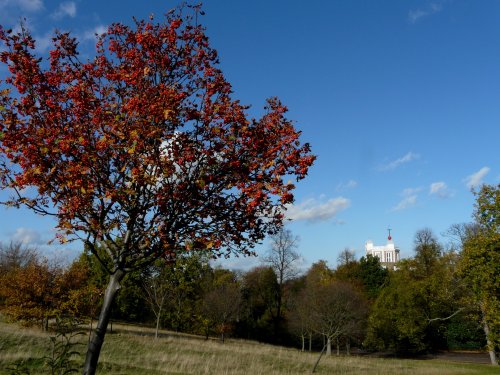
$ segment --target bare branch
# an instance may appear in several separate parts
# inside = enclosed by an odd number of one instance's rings
[[[435,321],[445,321],[450,319],[465,309],[463,308],[459,308],[459,309],[449,316],[444,318],[439,317],[437,318],[427,319],[427,320],[429,323]]]

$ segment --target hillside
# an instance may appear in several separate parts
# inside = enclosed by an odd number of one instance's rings
[[[188,374],[260,374],[285,375],[310,373],[313,366],[318,357],[318,353],[302,353],[298,350],[239,340],[228,340],[225,344],[212,340],[207,341],[194,336],[176,335],[170,332],[162,332],[164,336],[156,340],[150,334],[150,329],[136,327],[134,328],[114,324],[113,332],[107,335],[99,365],[99,374],[133,375]],[[428,360],[386,359],[354,356],[322,358],[317,370],[318,374],[403,374],[420,375],[499,374],[498,369],[488,365],[459,363],[433,359]],[[43,356],[49,354],[50,342],[47,333],[1,322],[0,327],[0,375],[13,374],[13,364],[23,362],[30,370],[31,374],[49,373],[44,364]],[[79,364],[84,361],[82,357],[74,362]],[[82,343],[86,342],[86,337],[81,336]]]

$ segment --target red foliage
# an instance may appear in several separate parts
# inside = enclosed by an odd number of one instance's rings
[[[219,255],[235,251],[249,254],[255,243],[281,226],[285,204],[293,202],[293,184],[284,182],[290,178],[303,179],[315,159],[308,144],[300,144],[299,133],[285,116],[287,109],[276,97],[268,100],[265,115],[260,119],[248,119],[245,107],[231,97],[231,87],[218,67],[217,53],[209,45],[205,30],[179,9],[168,15],[164,24],[136,20],[133,28],[120,23],[112,24],[98,40],[95,58],[82,63],[77,52],[77,41],[67,33],[56,33],[47,61],[37,57],[34,48],[35,43],[27,29],[18,34],[0,28],[0,38],[6,45],[0,60],[9,67],[10,75],[4,79],[0,97],[0,157],[1,187],[13,189],[17,194],[8,202],[16,206],[25,205],[42,214],[56,214],[60,240],[82,238],[92,250],[97,243],[105,243],[115,268],[126,269],[152,257],[171,254],[191,248],[194,243]],[[30,187],[36,187],[36,193],[27,197],[23,195]]]

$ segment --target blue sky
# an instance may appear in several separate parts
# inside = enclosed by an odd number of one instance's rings
[[[417,230],[429,226],[438,236],[452,224],[471,221],[474,199],[471,190],[483,183],[500,183],[500,155],[498,151],[500,114],[500,2],[463,0],[434,1],[368,0],[332,1],[252,0],[205,0],[203,21],[212,44],[219,52],[222,69],[233,86],[235,97],[252,106],[250,114],[259,116],[266,97],[277,96],[290,108],[289,116],[303,132],[303,140],[310,142],[318,159],[309,176],[297,186],[295,206],[288,213],[293,220],[287,227],[301,238],[299,250],[306,265],[323,258],[335,266],[338,253],[348,246],[359,257],[363,255],[365,241],[371,239],[377,244],[385,244],[389,225],[394,240],[404,257],[413,255],[413,237]],[[22,16],[40,43],[40,50],[45,54],[53,29],[69,30],[80,39],[83,55],[92,55],[93,35],[115,21],[130,23],[132,17],[145,18],[152,13],[159,16],[178,3],[171,1],[98,1],[0,0],[0,22],[5,26],[14,26]],[[53,235],[53,222],[25,211],[1,208],[0,213],[0,241],[25,240],[48,252],[66,256],[82,249],[76,242],[63,249],[45,244]],[[257,260],[228,260],[222,265],[244,267],[256,264]]]

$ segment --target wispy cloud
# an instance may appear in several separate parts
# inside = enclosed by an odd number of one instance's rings
[[[417,201],[418,195],[418,194],[421,190],[421,188],[417,187],[419,188],[408,188],[403,190],[401,194],[402,198],[398,204],[391,209],[391,211],[398,211],[406,209],[411,207],[415,205]]]
[[[52,41],[53,36],[54,36],[52,32],[48,32],[43,35],[37,35],[35,36],[36,44],[35,42],[36,50],[39,52],[45,52],[50,49],[53,45],[53,39]]]
[[[440,198],[446,199],[452,196],[452,194],[447,185],[445,182],[439,181],[441,182],[437,182],[431,183],[431,184],[429,188],[429,195],[434,195]]]
[[[100,35],[108,31],[108,27],[104,25],[96,25],[96,26],[83,32],[82,37],[83,40],[91,41],[95,41],[96,39],[96,35]]]
[[[486,166],[481,168],[481,169],[465,178],[464,181],[465,182],[468,189],[473,189],[477,187],[483,183],[483,178],[489,173],[490,169],[490,168]]]
[[[347,182],[346,183],[342,182],[337,185],[336,190],[340,192],[341,191],[343,191],[353,189],[357,187],[358,185],[357,181],[351,179]]]
[[[74,18],[75,17],[77,12],[76,3],[72,1],[67,1],[69,2],[64,2],[60,3],[58,8],[52,15],[52,17],[56,19],[60,19],[68,16],[72,18]]]
[[[443,10],[443,3],[434,2],[429,4],[430,5],[423,9],[414,9],[409,11],[408,16],[408,20],[411,24],[415,24],[418,20],[424,17],[427,17],[440,12]]]
[[[18,243],[22,243],[25,245],[39,245],[44,244],[42,237],[39,232],[33,229],[21,227],[16,229],[16,230],[11,236],[11,241]]]
[[[325,202],[322,202],[315,199],[309,199],[299,204],[288,205],[285,217],[291,220],[302,220],[312,222],[326,221],[336,216],[340,211],[344,210],[350,206],[350,200],[343,197],[331,198]]]
[[[383,165],[378,168],[380,171],[384,171],[393,170],[397,168],[402,165],[418,159],[420,158],[420,155],[416,153],[410,152],[409,152],[402,157],[392,161],[387,164]]]
[[[40,10],[43,9],[44,5],[42,0],[0,0],[0,9],[4,9],[8,7],[17,7],[21,9],[22,10],[30,12],[35,12]]]

